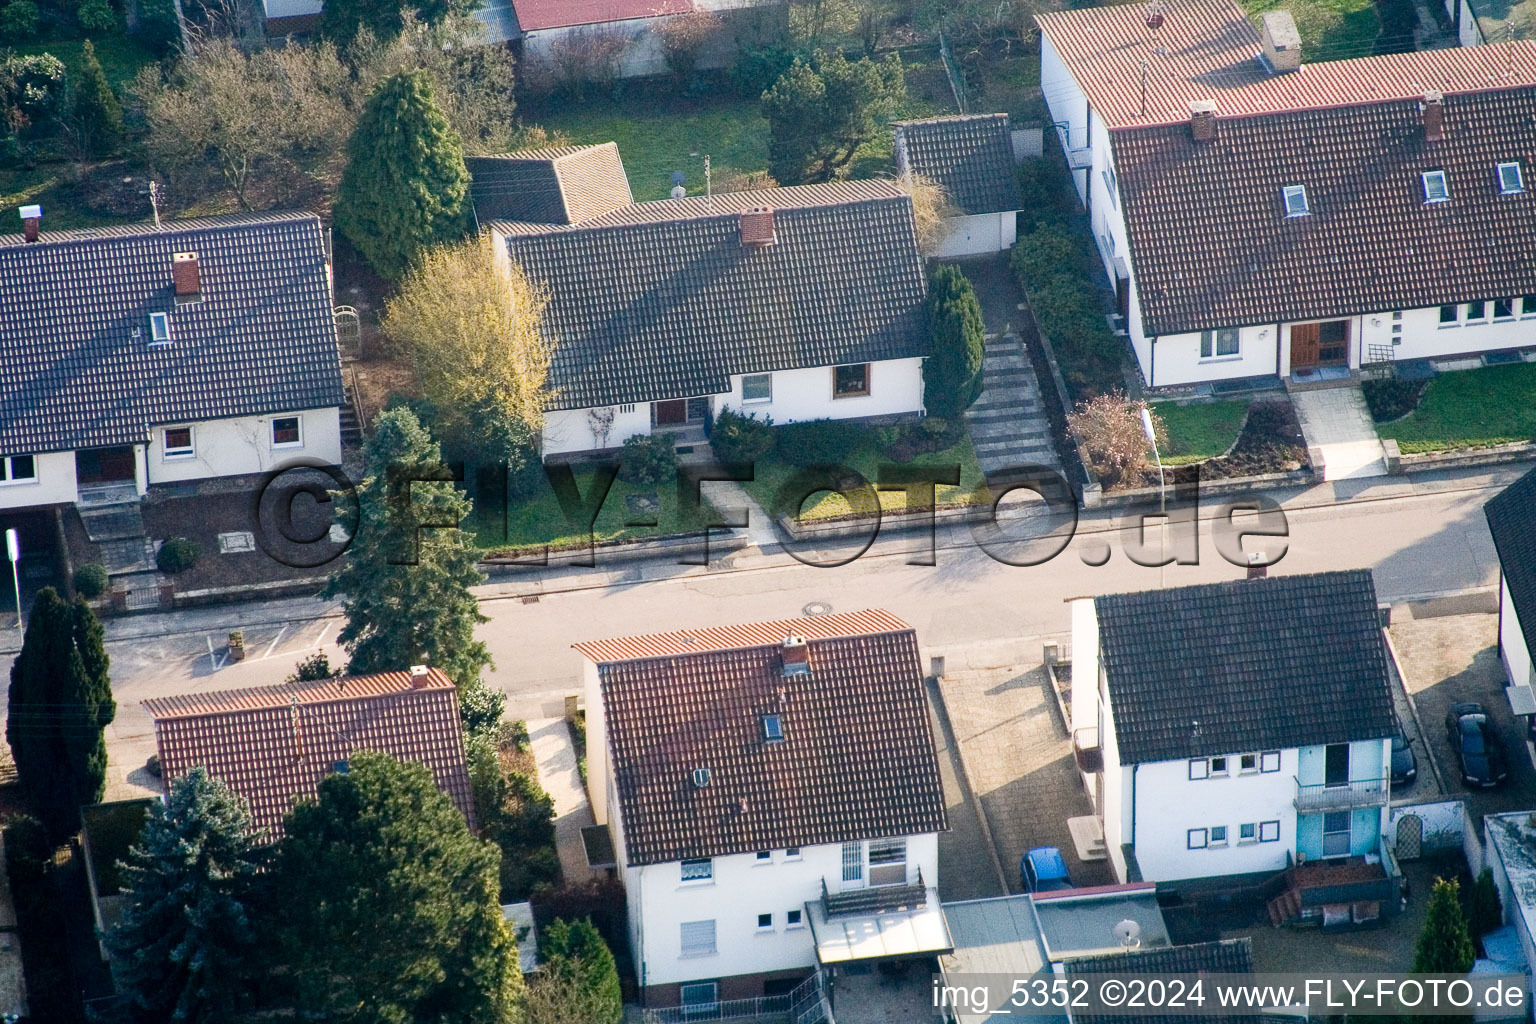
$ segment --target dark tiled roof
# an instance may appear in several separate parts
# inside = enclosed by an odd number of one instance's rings
[[[1186,124],[1110,133],[1145,327],[1149,335],[1420,307],[1536,292],[1536,87],[1445,96],[1445,131],[1442,141],[1426,143],[1418,101],[1399,101],[1242,118],[1218,118],[1214,142],[1195,143]],[[1496,164],[1516,160],[1523,165],[1528,192],[1501,196],[1496,180]],[[1426,205],[1420,172],[1446,170],[1451,201]],[[1286,218],[1281,190],[1296,184],[1305,185],[1312,215]]]
[[[1067,979],[1096,975],[1152,975],[1173,974],[1240,975],[1253,973],[1251,939],[1243,937],[1231,939],[1073,959],[1063,964]],[[1235,1021],[1238,1017],[1184,1015],[1176,1013],[1142,1014],[1129,1012],[1110,1014],[1074,1013],[1073,1018],[1100,1024],[1193,1024]],[[1246,1021],[1257,1020],[1252,1016],[1240,1018]]]
[[[543,29],[606,23],[690,12],[693,8],[691,0],[513,0],[513,6],[520,29],[525,32]]]
[[[1094,598],[1121,761],[1129,764],[1386,737],[1395,726],[1387,655],[1379,621],[1373,579],[1368,569],[1343,572],[1273,577]]]
[[[154,720],[158,752],[167,781],[201,765],[245,799],[250,806],[253,828],[275,838],[282,833],[284,816],[297,799],[315,797],[320,781],[359,750],[386,752],[400,761],[425,763],[440,789],[451,797],[473,828],[474,819],[456,691],[452,681],[438,669],[431,669],[426,681],[413,686],[410,674],[399,672],[226,691],[216,691],[144,701],[144,707]]]
[[[944,831],[948,827],[914,632],[905,628],[808,639],[811,674],[784,678],[780,643],[600,663],[598,669],[609,744],[629,863],[640,865],[753,851]],[[780,713],[785,739],[778,743],[764,743],[762,715]],[[696,768],[710,769],[708,785],[698,789],[690,779]],[[799,627],[793,619],[783,624],[786,633]]]
[[[1502,573],[1529,649],[1536,653],[1536,470],[1532,470],[1488,502],[1484,510],[1500,561]]]
[[[144,442],[152,425],[338,406],[344,402],[323,231],[316,216],[290,215],[166,223],[159,232],[148,226],[42,234],[41,242],[26,245],[19,236],[0,237],[0,362],[4,362],[6,387],[0,397],[0,453],[25,453]],[[198,253],[202,301],[179,306],[173,302],[172,256],[181,250]],[[148,313],[168,312],[172,344],[150,348]]]
[[[542,327],[557,340],[549,378],[557,393],[551,408],[569,409],[687,397],[728,391],[730,375],[923,356],[931,347],[924,308],[925,285],[910,199],[890,182],[863,182],[854,187],[806,186],[627,206],[583,225],[507,236],[510,255],[550,296]],[[775,207],[775,244],[759,247],[742,246],[737,211],[761,204]]]
[[[945,117],[894,123],[895,147],[898,172],[912,173],[942,185],[951,201],[966,214],[982,214],[1021,210],[1023,205],[1017,181],[1008,114]]]
[[[560,147],[495,156],[468,157],[465,162],[472,175],[471,194],[477,218],[482,222],[501,220],[546,224],[577,224],[631,203],[632,197],[616,144],[610,142],[599,145]]]

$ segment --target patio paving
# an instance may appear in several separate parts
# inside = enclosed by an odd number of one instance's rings
[[[1353,386],[1293,392],[1291,398],[1309,448],[1321,449],[1325,480],[1354,479],[1386,475],[1387,471],[1382,447],[1361,388]]]

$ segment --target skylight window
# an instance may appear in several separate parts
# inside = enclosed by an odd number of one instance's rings
[[[1506,162],[1498,164],[1497,169],[1498,178],[1501,194],[1513,194],[1525,191],[1521,166],[1518,162]]]
[[[150,332],[150,344],[167,344],[171,341],[168,314],[163,312],[153,312],[149,314]]]
[[[1283,192],[1284,203],[1287,217],[1297,217],[1306,216],[1311,213],[1305,185],[1291,185],[1284,187]]]
[[[1446,173],[1442,170],[1425,171],[1421,176],[1426,203],[1438,203],[1448,201],[1450,197]]]
[[[763,716],[762,721],[763,734],[765,742],[772,743],[783,742],[785,738],[780,714],[768,714]]]

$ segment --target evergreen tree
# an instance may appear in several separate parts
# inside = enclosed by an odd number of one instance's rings
[[[402,764],[387,755],[363,751],[351,758],[348,772],[330,774],[320,783],[318,800],[301,803],[290,813],[276,862],[275,888],[284,901],[279,939],[297,988],[297,1006],[310,1018],[338,1022],[436,1024],[505,1024],[521,1020],[522,985],[514,938],[502,916],[497,897],[497,850],[472,836],[462,814],[436,786],[430,770],[420,763]]]
[[[82,599],[70,606],[51,587],[43,589],[34,600],[21,651],[12,666],[7,731],[24,796],[52,840],[59,843],[78,829],[80,806],[101,800],[108,758],[102,730],[116,718],[101,625]]]
[[[861,146],[880,135],[907,93],[900,58],[895,53],[878,63],[866,57],[856,62],[847,61],[839,51],[817,51],[809,63],[799,59],[762,96],[762,111],[769,124],[769,174],[782,185],[825,182],[845,171]]]
[[[123,866],[128,902],[122,921],[106,937],[114,956],[115,979],[131,1006],[131,1016],[142,1021],[208,1024],[227,1020],[240,1002],[250,972],[244,969],[254,945],[254,932],[244,901],[254,870],[249,813],[240,798],[201,767],[173,781],[165,804],[153,804],[140,837]]]
[[[1416,973],[1436,973],[1461,974],[1470,970],[1475,960],[1475,952],[1459,898],[1458,881],[1436,878],[1430,896],[1423,927],[1417,941],[1412,969]]]
[[[546,963],[553,962],[556,971],[566,966],[571,970],[581,991],[586,992],[600,1011],[591,1018],[593,1024],[618,1024],[622,1017],[622,995],[616,964],[611,951],[589,919],[568,922],[557,919],[541,935],[541,957]]]
[[[107,79],[90,40],[83,42],[81,60],[71,87],[69,118],[70,128],[75,137],[82,155],[103,155],[113,148],[121,134],[123,114],[120,104]]]
[[[320,14],[317,28],[322,38],[342,46],[352,42],[361,28],[368,28],[377,39],[391,40],[400,34],[404,24],[402,13],[406,10],[414,11],[418,22],[435,25],[451,14],[467,15],[480,6],[483,0],[423,0],[419,2],[402,4],[391,0],[340,0],[325,5]]]
[[[1474,939],[1478,939],[1501,926],[1503,922],[1500,897],[1490,869],[1485,867],[1479,874],[1469,892],[1467,913],[1469,933]]]
[[[349,142],[349,163],[341,181],[335,209],[335,224],[381,275],[392,280],[400,278],[424,248],[456,240],[466,232],[469,223],[468,178],[461,142],[435,101],[429,73],[419,70],[398,74],[384,80],[368,100]]]
[[[399,670],[422,662],[442,669],[459,687],[467,706],[480,707],[480,672],[491,663],[485,643],[474,640],[475,625],[487,621],[469,588],[485,580],[476,567],[476,552],[456,525],[471,513],[471,502],[449,482],[401,482],[403,476],[427,476],[442,467],[439,447],[409,408],[401,407],[379,414],[365,452],[365,478],[357,489],[358,515],[357,534],[343,566],[330,578],[323,596],[342,597],[347,622],[338,638],[350,654],[348,672],[354,674]],[[393,465],[397,482],[391,493],[390,472]]]
[[[958,416],[975,401],[981,392],[985,337],[985,327],[979,301],[971,283],[959,268],[949,264],[937,264],[929,278],[927,308],[933,340],[932,353],[924,363],[924,403],[928,414],[947,418]]]

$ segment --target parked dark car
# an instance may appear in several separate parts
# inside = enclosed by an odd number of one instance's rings
[[[1446,722],[1447,737],[1457,754],[1463,780],[1470,786],[1487,788],[1502,784],[1508,777],[1508,762],[1504,747],[1482,705],[1475,702],[1460,702],[1451,706],[1447,713]]]
[[[1027,892],[1045,892],[1075,888],[1059,848],[1053,847],[1040,847],[1029,850],[1021,859],[1020,868],[1022,881]]]
[[[1391,784],[1395,787],[1409,787],[1416,781],[1417,773],[1416,756],[1408,739],[1400,730],[1393,736],[1391,752]]]

